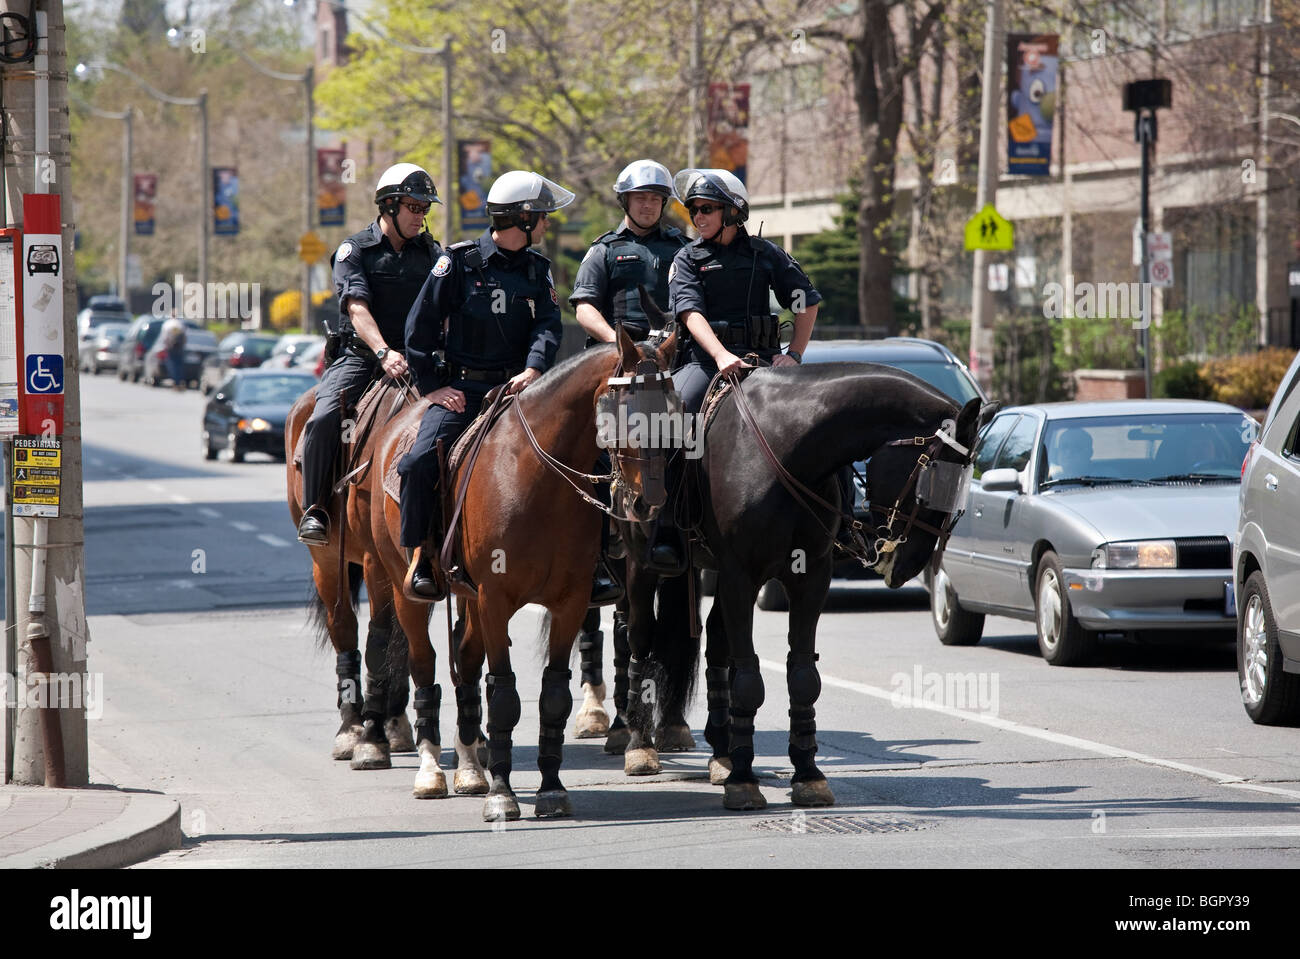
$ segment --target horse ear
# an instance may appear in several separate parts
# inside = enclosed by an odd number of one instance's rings
[[[675,358],[679,340],[678,336],[679,328],[676,322],[670,319],[663,329],[670,332],[666,340],[661,343],[658,349],[659,354],[666,369],[672,369]]]
[[[617,327],[618,337],[617,341],[622,357],[622,370],[626,373],[634,372],[640,360],[640,356],[633,342],[620,322]]]
[[[993,418],[1001,408],[1002,403],[994,402],[983,404],[980,409],[977,427],[977,433],[983,429]]]
[[[660,329],[668,329],[667,324],[673,321],[673,317],[662,309],[647,290],[644,284],[638,284],[639,300],[646,315],[653,321],[653,325]]]
[[[973,445],[974,440],[983,424],[981,406],[981,400],[976,396],[964,405],[958,415],[955,434],[959,441],[969,448]]]

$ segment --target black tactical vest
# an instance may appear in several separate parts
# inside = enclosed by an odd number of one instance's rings
[[[526,365],[539,298],[550,296],[546,273],[537,256],[530,251],[526,251],[527,265],[523,269],[507,270],[494,263],[484,263],[477,241],[465,241],[446,248],[453,259],[452,269],[459,278],[459,287],[453,294],[461,306],[449,316],[445,355],[449,362],[473,369],[519,371]]]
[[[429,242],[426,233],[404,243],[402,252],[394,252],[388,244],[380,243],[360,248],[361,263],[368,280],[371,295],[369,307],[385,342],[398,349],[404,343],[406,318],[439,254],[438,244]]]
[[[773,270],[765,241],[757,237],[747,237],[747,242],[734,242],[727,246],[699,244],[691,246],[688,253],[700,278],[707,306],[706,315],[715,333],[728,348],[779,349],[776,323],[771,314],[769,292],[772,288]]]
[[[646,338],[651,327],[658,324],[651,320],[641,303],[639,285],[644,285],[661,311],[667,312],[669,300],[668,269],[679,249],[685,244],[683,234],[675,228],[666,228],[651,237],[626,236],[614,234],[614,238],[605,242],[608,308],[602,311],[611,326],[620,320],[628,327],[629,335],[638,340]]]

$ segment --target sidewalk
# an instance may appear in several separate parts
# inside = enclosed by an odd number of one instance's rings
[[[50,789],[32,786],[0,785],[0,869],[29,868],[119,868],[181,846],[180,803],[159,794],[126,791],[110,786],[81,789]]]

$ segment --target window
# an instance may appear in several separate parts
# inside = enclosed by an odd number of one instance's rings
[[[1032,452],[1037,432],[1038,422],[1033,416],[1022,416],[1014,429],[1003,444],[996,458],[993,468],[1010,468],[1020,471],[1025,468]]]
[[[995,457],[1005,438],[1019,418],[1018,414],[998,416],[985,430],[979,441],[973,463],[973,478],[979,479],[983,472],[991,468]]]

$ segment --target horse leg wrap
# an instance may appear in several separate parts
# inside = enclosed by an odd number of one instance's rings
[[[790,721],[790,744],[793,749],[816,751],[815,733],[816,729],[814,704],[818,698],[821,690],[820,678],[815,664],[818,658],[816,653],[789,653],[787,660],[787,683],[791,707],[789,711]]]
[[[628,692],[629,688],[628,665],[630,658],[630,648],[627,635],[627,623],[622,613],[616,611],[614,619],[613,640],[615,655],[615,675],[614,704],[618,713],[626,714],[628,703]]]
[[[364,715],[385,718],[389,687],[388,666],[388,645],[390,638],[390,632],[372,621],[369,628],[366,645],[365,662],[367,673],[366,703],[363,711]]]
[[[457,704],[457,724],[460,743],[466,746],[472,746],[478,738],[482,722],[482,700],[480,686],[476,683],[472,685],[465,684],[454,688]]]
[[[707,693],[708,723],[713,726],[724,727],[728,720],[728,712],[730,704],[729,671],[727,667],[709,667],[705,670]]]
[[[646,663],[630,656],[626,672],[628,685],[628,709],[627,714],[629,723],[633,728],[650,735],[657,695],[653,681],[645,678]]]
[[[491,674],[487,675],[488,697],[488,740],[489,768],[494,778],[508,779],[511,768],[512,733],[520,718],[521,706],[517,691],[515,674]]]
[[[438,714],[440,709],[441,689],[438,683],[428,687],[416,688],[414,701],[417,718],[414,727],[416,743],[427,740],[436,747],[440,747],[440,738]]]
[[[361,654],[359,650],[350,650],[336,654],[336,668],[338,695],[337,707],[341,710],[350,707],[355,710],[355,715],[360,717],[364,704],[361,682]]]
[[[580,634],[578,644],[580,653],[581,673],[581,682],[595,687],[603,685],[603,654],[604,638],[602,630],[597,629]],[[598,610],[591,610],[598,613]]]
[[[732,752],[748,749],[751,760],[755,717],[765,698],[765,692],[757,658],[735,661],[734,674],[731,685],[731,732]]]
[[[549,758],[558,769],[564,738],[564,728],[572,708],[572,696],[570,688],[571,670],[548,667],[543,671],[541,691],[539,699],[540,736],[539,743],[539,766],[545,766]]]

